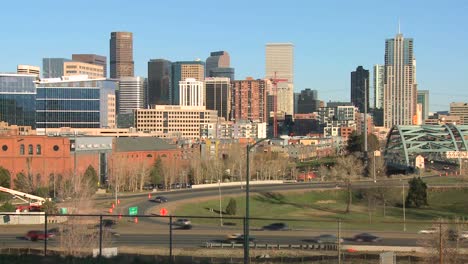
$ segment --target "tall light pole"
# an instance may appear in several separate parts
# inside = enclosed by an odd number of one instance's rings
[[[250,207],[249,200],[250,185],[249,187],[250,171],[250,152],[255,146],[264,141],[268,139],[269,138],[264,138],[255,142],[253,145],[247,144],[246,149],[247,152],[246,155],[246,206],[245,218],[244,233],[244,263],[246,264],[250,263],[249,252],[250,247],[249,240],[249,211]]]
[[[404,187],[405,183],[403,181],[402,184],[402,197],[403,213],[403,231],[406,231],[406,215],[405,208],[406,210],[405,205],[405,192]]]

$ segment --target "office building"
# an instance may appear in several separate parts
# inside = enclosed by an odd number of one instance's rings
[[[157,105],[150,109],[139,109],[135,110],[135,127],[138,131],[148,133],[158,137],[169,138],[200,139],[202,127],[206,124],[216,123],[218,116],[217,111],[213,110],[208,110],[204,107],[185,106],[173,105]]]
[[[294,112],[294,85],[293,87],[294,79],[294,55],[293,51],[294,47],[292,43],[270,43],[266,45],[266,65],[265,72],[266,74],[265,79],[285,79],[277,83],[277,94],[273,94],[277,96],[277,111],[292,115]]]
[[[133,34],[130,32],[112,32],[110,42],[110,78],[114,79],[118,79],[122,77],[133,77],[134,75],[133,47]]]
[[[206,70],[205,68],[206,77],[224,77],[229,78],[233,81],[235,76],[234,77],[235,69],[230,67],[230,57],[227,51],[219,51],[215,52],[212,52],[210,53],[210,57],[207,58],[206,63]]]
[[[193,78],[188,78],[183,81],[179,81],[179,105],[184,106],[191,106],[200,107],[205,106],[205,96],[204,83]]]
[[[295,91],[294,96],[294,114],[297,114],[298,112],[298,102],[300,94],[301,93],[296,93]]]
[[[205,76],[205,62],[198,60],[196,61],[181,61],[172,63],[172,80],[173,88],[171,93],[172,101],[172,105],[179,105],[179,91],[178,86],[179,82],[189,78],[192,78],[198,81],[203,81]]]
[[[95,54],[72,54],[72,60],[75,61],[87,63],[91,64],[98,65],[102,66],[103,68],[104,77],[107,77],[107,60],[106,56],[99,55]]]
[[[226,120],[230,120],[231,104],[231,83],[229,78],[213,77],[209,77],[205,79],[206,106],[206,108],[210,110],[218,110],[218,116],[222,117]]]
[[[147,105],[170,105],[172,102],[172,64],[170,61],[163,59],[153,59],[148,62],[148,78],[147,101]]]
[[[32,74],[38,76],[36,77],[40,77],[40,68],[39,66],[25,65],[17,65],[17,73],[20,74]]]
[[[385,69],[384,65],[380,65],[376,64],[373,68],[373,78],[374,98],[374,108],[377,109],[383,109],[384,91]]]
[[[231,108],[231,119],[237,122],[241,120],[247,120],[257,122],[265,123],[268,121],[266,108],[267,108],[266,80],[259,79],[255,80],[249,77],[245,80],[237,80],[233,82],[232,92],[231,101],[232,99]]]
[[[136,109],[145,108],[145,104],[146,82],[145,78],[141,77],[122,77],[119,79],[117,107],[119,115],[120,114],[132,113]]]
[[[9,123],[10,125],[27,126],[34,128],[36,128],[36,89],[34,81],[36,80],[36,76],[29,74],[8,74],[0,73],[0,120]]]
[[[43,79],[37,83],[36,112],[36,127],[45,129],[50,128],[68,127],[73,128],[86,128],[115,127],[115,113],[116,109],[115,96],[115,92],[117,85],[114,81],[102,79],[89,79],[85,76],[68,76],[61,79]]]
[[[417,103],[422,105],[422,120],[424,120],[428,119],[429,115],[429,91],[427,90],[418,90],[417,93]]]
[[[259,139],[267,137],[267,130],[266,132],[267,124],[265,123],[253,122],[244,120],[237,122],[221,120],[215,123],[205,124],[202,130],[202,137],[206,138],[215,139],[243,139],[248,138]]]
[[[450,104],[450,116],[459,116],[464,125],[468,124],[468,103],[460,102],[454,102]]]
[[[230,79],[233,80],[235,79],[235,69],[233,68],[212,68],[210,71],[210,77],[225,77]]]
[[[359,110],[362,113],[369,109],[369,71],[365,69],[361,66],[357,66],[356,71],[351,72],[351,101]]]
[[[386,40],[385,51],[385,71],[384,94],[384,126],[389,128],[395,125],[412,125],[413,121],[416,117],[417,92],[416,77],[416,63],[413,51],[413,38],[404,38],[402,34],[398,33],[395,38]]]
[[[356,130],[356,115],[357,107],[354,106],[353,103],[347,102],[329,102],[326,107],[320,107],[318,113],[320,126],[323,128],[323,133],[325,137],[331,136],[335,137],[338,136],[346,139],[352,132]]]
[[[64,74],[64,63],[70,61],[69,59],[63,58],[43,58],[43,67],[42,65],[43,71],[43,78],[60,78],[65,75]]]
[[[91,79],[105,78],[104,69],[105,68],[101,65],[92,64],[83,62],[71,61],[67,61],[69,62],[64,62],[63,66],[64,68],[64,72],[63,76],[85,75],[87,75]]]
[[[298,94],[298,98],[297,105],[298,105],[296,113],[301,114],[306,114],[316,112],[318,111],[320,101],[318,99],[317,90],[305,89],[306,90],[302,90],[300,94]]]

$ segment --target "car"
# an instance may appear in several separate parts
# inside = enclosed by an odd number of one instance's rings
[[[446,166],[448,165],[442,167],[444,168],[442,169],[446,170],[450,170],[450,166]]]
[[[261,230],[277,231],[282,230],[287,230],[288,228],[288,226],[284,223],[272,223],[272,224],[264,226],[263,226]]]
[[[459,238],[462,240],[468,240],[468,231],[461,231],[459,234]]]
[[[25,236],[25,239],[33,241],[42,240],[47,240],[54,237],[55,236],[53,233],[49,232],[45,233],[44,231],[34,230],[30,230],[32,231],[28,231]]]
[[[143,190],[152,190],[156,188],[156,185],[152,184],[147,184],[143,186]]]
[[[245,239],[243,234],[235,233],[233,234],[231,234],[227,235],[227,241],[231,243],[244,243]],[[251,236],[249,236],[249,242],[253,242],[255,241],[255,237]]]
[[[418,231],[418,234],[433,234],[437,232],[439,232],[438,228],[430,227],[432,228],[423,229]]]
[[[334,235],[328,234],[324,234],[319,236],[314,239],[316,243],[323,244],[338,243],[338,242],[342,243],[344,241],[341,237],[338,241],[338,238]]]
[[[157,196],[154,198],[154,202],[160,203],[164,203],[169,201],[168,200],[166,197],[162,196]]]
[[[354,236],[353,239],[354,240],[357,242],[376,242],[381,241],[381,238],[377,236],[367,233],[362,233]]]
[[[181,229],[191,229],[192,227],[191,221],[188,219],[184,219],[184,218],[182,219],[178,219],[172,223],[173,226],[178,227]]]

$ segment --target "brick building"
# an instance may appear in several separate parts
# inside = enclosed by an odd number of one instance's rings
[[[239,121],[244,120],[257,121],[263,123],[267,122],[267,106],[266,81],[261,79],[255,80],[249,77],[245,80],[234,81],[233,83],[231,101],[232,99],[231,108],[231,120]]]

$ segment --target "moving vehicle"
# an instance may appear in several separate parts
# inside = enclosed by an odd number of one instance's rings
[[[433,234],[440,231],[439,230],[438,228],[430,227],[432,228],[423,229],[418,231],[418,234]]]
[[[243,234],[235,233],[233,234],[231,234],[227,235],[227,241],[231,243],[244,243],[244,236]],[[249,242],[251,242],[255,241],[255,237],[251,236],[249,236]]]
[[[33,241],[42,240],[47,240],[54,237],[55,236],[53,233],[49,232],[45,233],[44,231],[34,230],[30,230],[32,231],[28,231],[25,236],[25,239]]]
[[[264,226],[263,226],[261,230],[277,231],[284,230],[288,230],[288,226],[284,223],[272,223],[272,224]]]
[[[459,239],[466,240],[468,240],[468,231],[461,231],[459,234]]]
[[[154,202],[160,203],[164,203],[169,201],[168,200],[166,197],[162,196],[157,196],[154,198]]]
[[[325,243],[329,243],[327,244],[334,243],[338,243],[338,242],[342,243],[344,241],[341,237],[338,241],[338,238],[334,235],[326,234],[318,236],[314,239],[316,243],[322,244]]]
[[[177,219],[177,220],[173,222],[173,226],[178,227],[181,229],[191,229],[192,227],[191,221],[187,219]]]
[[[377,236],[367,233],[362,233],[354,236],[353,239],[354,240],[358,242],[376,242],[381,241],[381,238]]]

